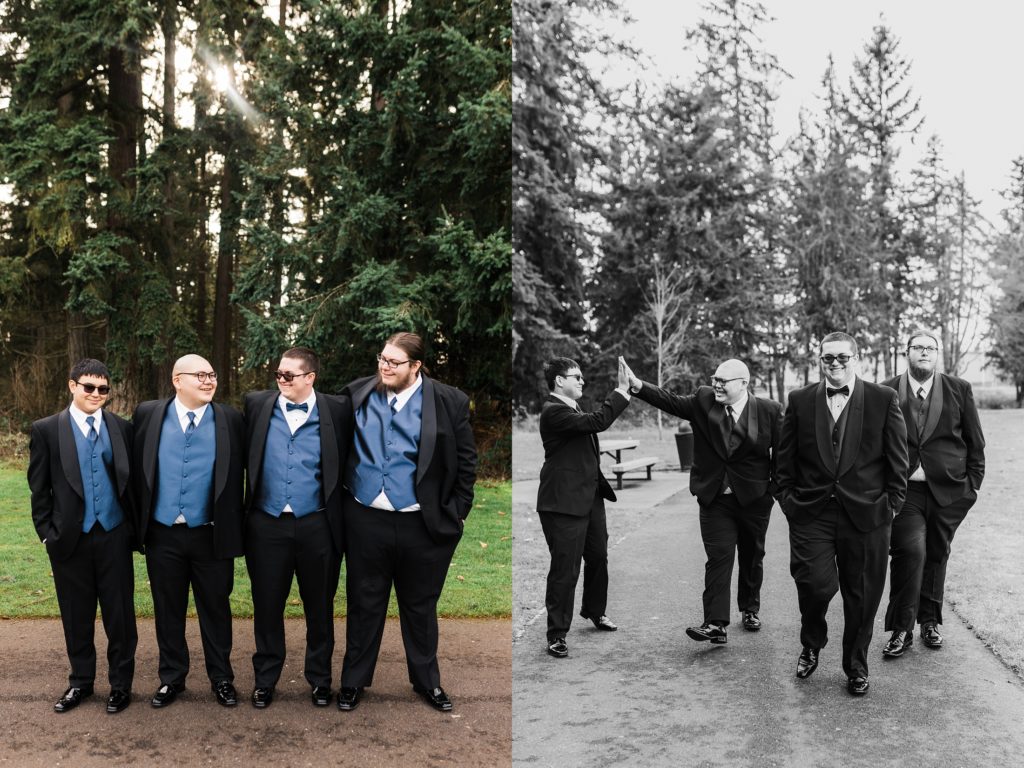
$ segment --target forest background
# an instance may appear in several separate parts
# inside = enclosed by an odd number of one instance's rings
[[[969,175],[946,168],[941,136],[929,132],[924,107],[913,91],[913,67],[902,52],[899,35],[881,18],[866,34],[847,78],[840,77],[832,58],[823,59],[816,106],[801,111],[796,135],[778,135],[777,87],[790,75],[762,41],[774,4],[735,0],[704,2],[699,21],[679,34],[680,59],[696,63],[671,75],[653,71],[627,40],[629,4],[608,0],[517,0],[514,6],[513,143],[514,404],[520,414],[535,412],[547,389],[541,378],[542,362],[553,355],[570,355],[582,363],[589,389],[601,393],[613,387],[616,356],[622,354],[643,377],[684,394],[707,380],[720,360],[738,355],[750,364],[758,389],[783,402],[787,389],[814,379],[818,339],[831,330],[846,330],[860,341],[862,374],[877,380],[897,373],[908,330],[920,325],[940,333],[944,371],[961,375],[972,353],[1014,386],[1018,406],[1024,394],[1024,155],[1008,158],[998,217],[985,217],[969,186]],[[907,173],[900,154],[910,143],[923,150],[920,161]],[[631,63],[638,76],[621,86],[606,74]],[[994,18],[983,15],[961,34],[981,35]],[[978,141],[985,141],[984,116],[964,116],[976,120]]]
[[[318,350],[323,362],[316,386],[327,393],[377,369],[374,357],[391,332],[411,329],[424,335],[432,375],[470,394],[482,476],[509,476],[511,290],[510,251],[511,10],[502,0],[282,0],[269,4],[229,0],[0,0],[0,384],[7,394],[0,406],[0,429],[20,452],[29,422],[64,406],[69,362],[89,356],[106,360],[114,375],[113,410],[128,415],[141,400],[170,395],[170,366],[179,355],[198,351],[219,373],[218,400],[238,403],[245,391],[273,387],[271,372],[284,348],[298,343]]]

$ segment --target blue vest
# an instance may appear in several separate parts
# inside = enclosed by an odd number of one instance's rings
[[[302,517],[323,508],[320,431],[318,409],[314,404],[306,422],[292,434],[279,405],[275,400],[269,425],[264,451],[261,477],[254,506],[278,518],[287,503],[296,517]]]
[[[113,478],[113,462],[112,447],[106,425],[100,430],[98,439],[92,442],[85,436],[72,418],[71,427],[75,439],[83,487],[85,508],[82,531],[88,533],[97,521],[105,531],[109,531],[123,522],[124,513],[118,501]],[[97,411],[96,420],[102,418]]]
[[[161,429],[157,461],[156,493],[153,514],[155,520],[163,525],[172,526],[180,513],[190,528],[210,522],[210,514],[216,453],[216,432],[213,408],[208,405],[203,418],[189,436],[182,430],[173,401],[166,410]]]
[[[357,500],[366,507],[383,491],[397,511],[416,504],[415,477],[422,418],[423,389],[422,385],[397,414],[393,413],[386,396],[375,389],[356,413],[355,448],[355,459],[349,471],[348,486]]]

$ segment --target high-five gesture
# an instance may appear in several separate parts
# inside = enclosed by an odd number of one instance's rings
[[[638,390],[642,387],[642,382],[632,371],[621,355],[619,358],[619,385],[626,387],[622,383],[624,373],[629,391]]]

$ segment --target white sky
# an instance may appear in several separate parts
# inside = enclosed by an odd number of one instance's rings
[[[930,135],[937,133],[942,142],[945,165],[951,173],[965,172],[969,192],[982,202],[982,212],[995,223],[1003,203],[996,190],[1006,187],[1012,159],[1024,154],[1024,105],[1019,89],[1024,70],[1024,47],[1020,39],[1024,24],[1024,4],[1002,0],[901,0],[894,2],[870,0],[765,0],[764,5],[776,20],[761,29],[765,49],[778,57],[780,65],[794,77],[780,84],[775,121],[781,137],[795,134],[800,106],[816,111],[815,95],[821,93],[820,82],[830,52],[834,58],[839,82],[845,86],[855,57],[860,56],[884,10],[884,22],[900,41],[899,52],[911,65],[909,84],[919,100],[924,121],[917,146],[903,147],[901,167],[907,168],[918,159]],[[702,4],[694,0],[624,0],[623,5],[636,21],[620,33],[655,63],[644,75],[648,79],[691,79],[692,57],[682,50],[685,31],[694,27]]]

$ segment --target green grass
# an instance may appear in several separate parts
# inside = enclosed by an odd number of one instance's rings
[[[474,507],[467,521],[463,537],[456,551],[439,604],[439,614],[449,617],[509,617],[511,612],[511,482],[478,482]],[[46,618],[59,616],[49,560],[32,524],[29,494],[24,468],[0,464],[0,618]],[[252,598],[244,558],[235,560],[235,584],[231,599],[234,616],[252,617]],[[143,555],[134,554],[136,586],[135,593],[136,614],[141,617],[152,617],[152,602]],[[302,616],[302,608],[294,583],[286,610],[286,616]],[[344,566],[336,604],[336,615],[346,615]],[[388,615],[398,615],[393,596]],[[194,616],[194,605],[190,604],[190,615]]]

